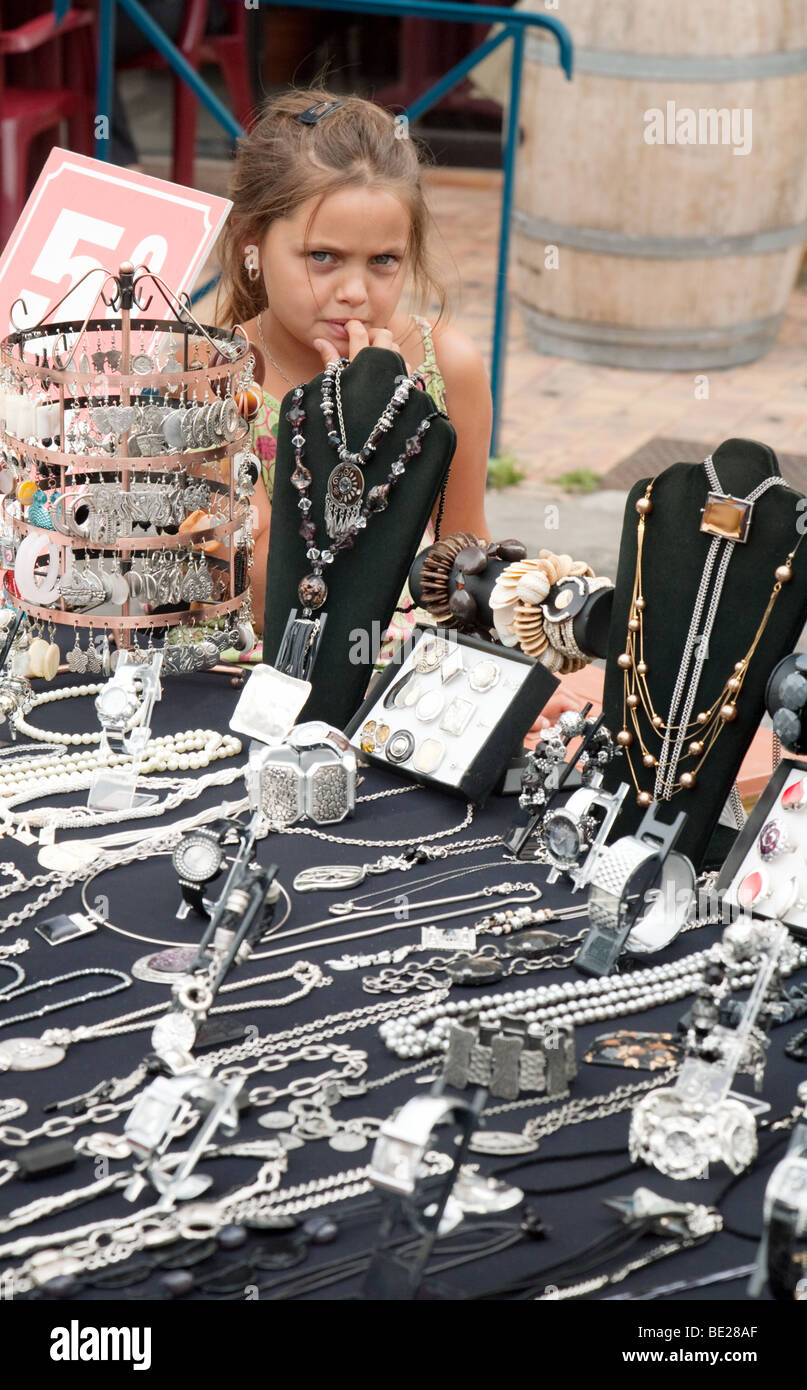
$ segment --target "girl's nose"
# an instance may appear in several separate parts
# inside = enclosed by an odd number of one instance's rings
[[[366,286],[362,277],[358,275],[352,275],[344,280],[338,288],[337,295],[340,302],[356,307],[365,303],[367,298]]]

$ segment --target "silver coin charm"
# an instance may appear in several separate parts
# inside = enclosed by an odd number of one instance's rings
[[[0,1071],[24,1071],[45,1069],[56,1065],[62,1061],[66,1054],[65,1049],[59,1046],[44,1044],[37,1039],[15,1038],[0,1042]]]
[[[263,1127],[269,1129],[278,1129],[280,1130],[292,1128],[296,1122],[296,1117],[288,1111],[280,1110],[275,1110],[266,1112],[258,1118],[258,1123]]]
[[[329,1147],[339,1152],[355,1152],[366,1147],[367,1139],[360,1131],[343,1130],[331,1135],[328,1140]]]
[[[290,1151],[304,1147],[304,1141],[295,1135],[288,1131],[283,1131],[278,1133],[278,1142],[284,1150]]]
[[[469,1146],[471,1152],[490,1155],[520,1155],[532,1153],[538,1150],[538,1145],[534,1142],[529,1140],[521,1133],[506,1131],[483,1131],[473,1132]]]
[[[172,1011],[157,1021],[151,1033],[151,1046],[158,1054],[171,1051],[189,1052],[195,1044],[197,1031],[194,1022],[187,1013]]]

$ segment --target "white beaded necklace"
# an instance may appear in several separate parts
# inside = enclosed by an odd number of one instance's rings
[[[38,742],[60,745],[69,745],[90,744],[100,742],[100,730],[82,734],[66,734],[39,729],[29,723],[20,711],[10,715],[10,723],[15,731],[22,733]],[[39,693],[29,706],[29,711],[47,704],[65,699],[99,695],[103,687],[99,682],[86,685],[60,688]]]
[[[92,812],[85,807],[47,808],[17,816],[12,814],[14,808],[45,797],[87,790],[97,769],[130,764],[130,758],[113,753],[101,754],[99,749],[70,753],[60,752],[52,757],[18,758],[13,762],[0,762],[0,820],[8,829],[18,824],[59,827],[103,825],[129,818],[158,815],[198,795],[206,786],[227,784],[243,773],[242,767],[220,779],[192,781],[154,778],[151,786],[170,789],[174,794],[159,805],[114,812]],[[238,755],[243,747],[236,737],[200,729],[151,739],[139,773],[146,775],[160,773],[204,769],[213,762]]]
[[[98,768],[132,764],[130,757],[113,753],[102,754],[99,749],[72,753],[59,752],[50,758],[20,758],[12,763],[0,764],[0,798],[9,799],[22,792],[27,800],[34,800],[44,794],[74,789],[76,774],[88,775]],[[140,770],[144,774],[202,769],[217,760],[239,754],[242,745],[238,739],[212,730],[197,729],[150,739]],[[52,785],[67,781],[64,787]]]

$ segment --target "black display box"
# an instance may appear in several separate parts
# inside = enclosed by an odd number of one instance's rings
[[[745,825],[738,835],[719,872],[715,887],[720,895],[726,894],[744,866],[749,873],[755,865],[745,864],[766,822],[775,818],[782,820],[796,843],[796,852],[802,864],[807,850],[807,809],[777,812],[777,806],[781,792],[791,777],[800,776],[807,779],[807,763],[783,757],[757,801]],[[794,922],[785,914],[780,918],[795,936],[807,940],[807,918],[804,923]],[[752,915],[772,920],[776,914],[752,905],[749,909]]]
[[[539,663],[519,651],[472,636],[436,627],[415,627],[413,635],[401,648],[399,659],[390,662],[343,731],[362,757],[389,771],[398,771],[415,782],[481,805],[503,779],[511,759],[520,752],[524,737],[559,684],[558,679]],[[386,722],[394,736],[396,709],[383,709],[383,701],[392,683],[401,678],[409,667],[418,644],[425,634],[432,634],[467,653],[496,660],[503,672],[517,673],[520,680],[501,715],[482,742],[473,739],[473,722],[469,731],[473,752],[457,781],[445,781],[439,775],[440,768],[434,775],[420,772],[411,765],[414,756],[401,763],[391,763],[383,752],[368,753],[360,748],[360,731],[371,717]],[[426,726],[425,736],[434,737],[430,726]]]

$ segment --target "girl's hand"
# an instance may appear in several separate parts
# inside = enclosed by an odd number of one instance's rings
[[[339,360],[340,356],[347,356],[351,362],[362,349],[371,346],[401,352],[400,346],[394,339],[390,330],[373,328],[368,330],[366,324],[354,319],[347,322],[348,342],[347,351],[340,352],[329,340],[320,338],[314,340],[313,345],[321,354],[324,367],[330,362]],[[406,369],[409,373],[412,369],[406,363]]]

